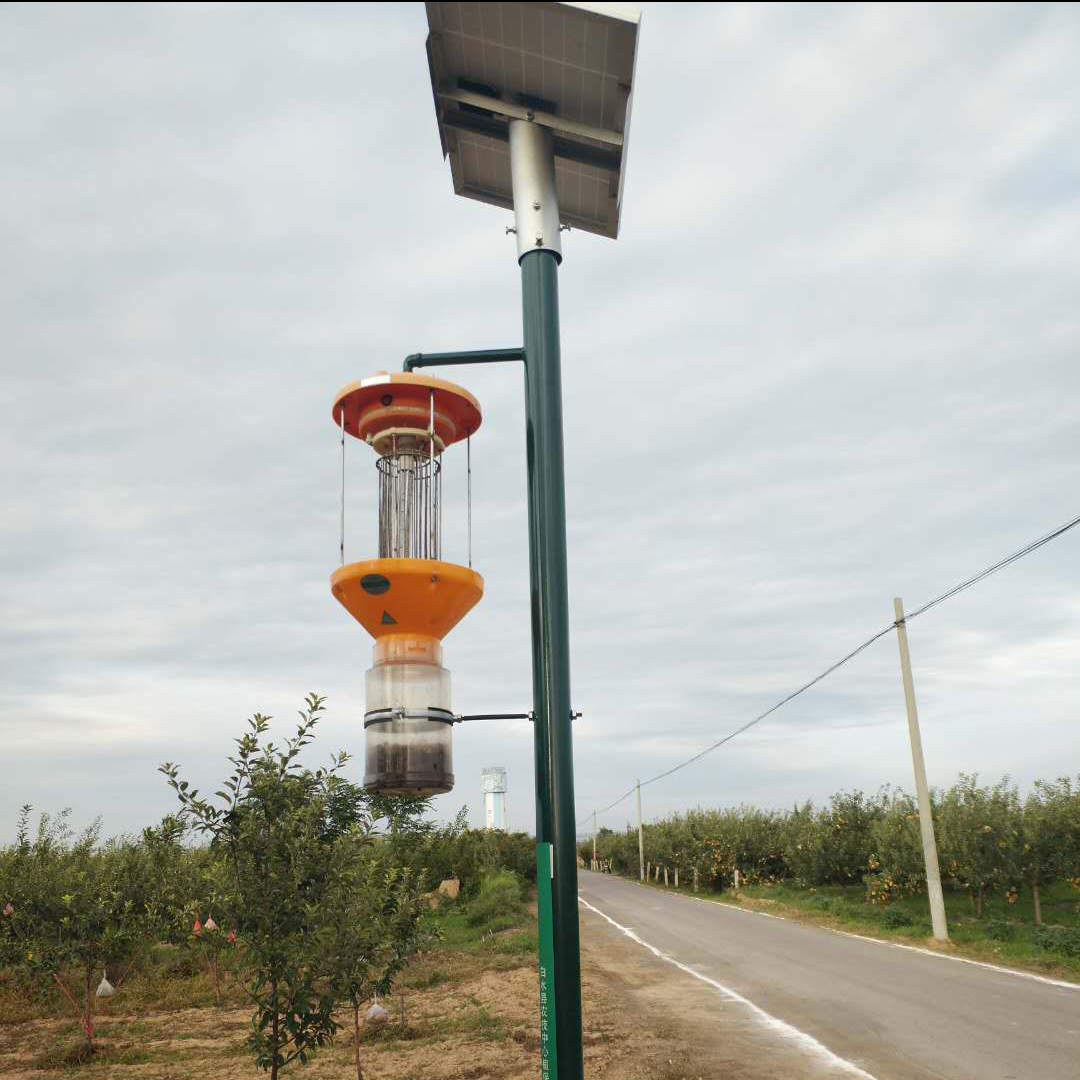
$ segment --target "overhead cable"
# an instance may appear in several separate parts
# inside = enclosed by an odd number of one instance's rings
[[[878,640],[896,628],[895,622],[884,627],[842,658],[762,713],[691,757],[667,770],[640,783],[642,787],[660,780],[695,762],[751,728],[808,690],[854,658]],[[993,574],[1036,550],[1080,524],[1080,515],[954,586],[930,601],[908,613],[904,621],[909,621],[982,581]],[[636,785],[602,810],[595,811],[597,815],[605,813],[627,799],[640,785]],[[593,816],[591,812],[579,824],[587,821]]]

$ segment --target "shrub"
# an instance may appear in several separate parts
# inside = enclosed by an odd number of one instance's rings
[[[914,798],[894,791],[881,817],[872,824],[870,831],[875,848],[868,861],[873,880],[867,880],[869,898],[874,902],[885,902],[903,896],[910,896],[925,891],[925,867],[921,836],[918,806]]]
[[[407,830],[392,827],[386,842],[392,847],[395,864],[412,870],[417,876],[425,878],[427,889],[435,889],[442,880],[457,878],[466,897],[475,895],[485,873],[501,869],[513,870],[522,881],[535,881],[535,841],[525,833],[505,833],[498,830],[469,829],[467,825],[467,808],[463,807],[452,822],[441,826],[425,821],[417,822]]]
[[[881,916],[881,922],[884,927],[892,929],[909,926],[913,925],[913,920],[911,916],[901,908],[895,905],[891,905],[884,909]]]
[[[859,882],[874,848],[874,825],[886,814],[889,796],[885,791],[871,798],[857,791],[832,795],[829,807],[815,811],[811,804],[796,808],[787,819],[784,831],[784,859],[789,872],[799,885],[848,884]]]
[[[957,783],[942,797],[940,811],[941,825],[937,838],[943,871],[959,886],[971,893],[977,917],[982,918],[984,896],[996,890],[1004,891],[1019,880],[1023,861],[1023,840],[1021,824],[1021,805],[1017,790],[1006,778],[992,787],[979,787],[976,777],[962,774]]]
[[[182,803],[181,814],[211,839],[211,849],[221,852],[225,878],[222,888],[231,929],[225,940],[233,945],[231,966],[255,1007],[248,1043],[258,1067],[269,1071],[272,1079],[294,1059],[302,1063],[336,1034],[335,1007],[348,1001],[358,1022],[359,1002],[375,992],[387,993],[417,936],[421,905],[419,881],[409,868],[394,865],[394,844],[375,845],[368,808],[357,801],[336,774],[348,760],[344,752],[333,758],[329,768],[309,772],[296,759],[312,741],[324,699],[310,694],[295,734],[280,747],[266,739],[269,719],[257,714],[237,744],[232,773],[212,801],[199,797],[171,763],[160,767]],[[205,937],[207,928],[196,919],[193,933]],[[357,1043],[356,1070],[362,1074]]]
[[[504,929],[514,925],[519,921],[523,910],[521,881],[512,871],[502,870],[485,874],[481,880],[476,897],[468,903],[466,919],[471,926],[484,926],[492,930]]]
[[[1015,937],[1016,927],[1014,923],[1004,919],[990,919],[987,923],[985,929],[986,936],[996,941],[1007,941],[1011,940]]]
[[[17,967],[21,982],[36,984],[40,993],[48,983],[57,986],[78,1017],[88,1055],[94,1052],[96,998],[112,995],[137,957],[153,941],[154,921],[143,900],[149,869],[146,849],[124,839],[99,846],[99,822],[94,823],[72,842],[66,811],[56,818],[41,814],[35,838],[29,829],[30,806],[24,806],[20,816],[16,843],[0,866],[0,889],[7,898],[0,927],[0,960]]]
[[[1043,925],[1034,928],[1032,935],[1033,942],[1038,946],[1048,951],[1055,952],[1070,957],[1080,957],[1080,927],[1072,927],[1053,925]]]

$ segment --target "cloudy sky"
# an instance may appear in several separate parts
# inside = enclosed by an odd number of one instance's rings
[[[1075,6],[762,6],[645,3],[621,239],[568,234],[561,277],[573,674],[578,818],[741,725],[890,621],[894,594],[915,606],[1079,512],[1080,12]],[[203,788],[222,776],[231,743],[252,711],[274,714],[283,733],[307,691],[329,695],[315,760],[340,748],[362,753],[363,678],[371,642],[330,597],[327,577],[337,564],[339,452],[328,409],[338,387],[419,351],[520,343],[519,285],[508,213],[455,197],[438,147],[425,62],[422,4],[4,6],[0,13],[0,261],[3,338],[0,385],[0,838],[10,837],[19,804],[102,819],[110,835],[151,823],[174,806],[156,764],[173,759]],[[1022,783],[1080,769],[1080,529],[911,624],[911,644],[931,783],[949,784],[960,770]],[[646,817],[698,804],[782,806],[844,788],[912,783],[895,640],[889,635],[828,680],[730,745],[643,792]],[[445,642],[459,711],[525,710],[531,706],[521,371],[497,366],[461,377],[484,405],[485,425],[474,441],[474,563],[487,579],[485,600]],[[436,801],[444,817],[465,803],[480,822],[479,769],[506,764],[512,825],[533,827],[530,725],[509,723],[455,730],[456,791]],[[374,554],[374,465],[357,446],[349,466],[347,558]],[[446,558],[464,561],[464,455],[447,455]],[[628,800],[602,820],[619,827],[633,810]]]

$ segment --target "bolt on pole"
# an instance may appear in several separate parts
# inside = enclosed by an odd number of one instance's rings
[[[643,836],[641,802],[640,780],[636,780],[636,799],[637,821],[638,844],[639,858],[639,880],[643,882],[645,879],[645,869]]]
[[[948,934],[930,799],[917,712],[903,604],[901,598],[894,598],[894,610],[913,763],[933,933],[936,940],[948,940]]]

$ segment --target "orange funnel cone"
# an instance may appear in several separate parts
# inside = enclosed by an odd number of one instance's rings
[[[417,634],[442,640],[480,600],[483,594],[483,577],[470,569],[459,565],[436,560],[404,558],[366,560],[341,566],[331,577],[332,592],[342,605],[377,639],[390,634]]]

